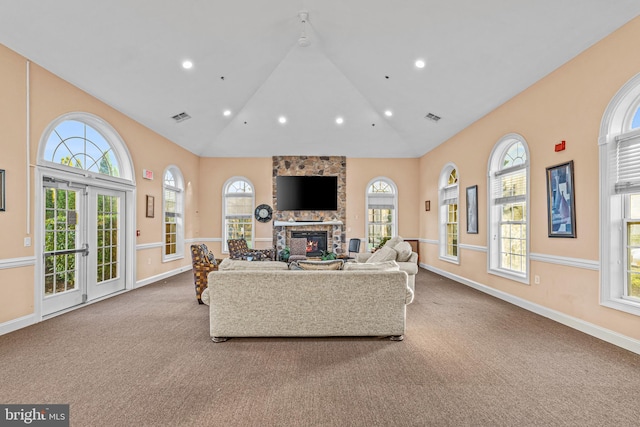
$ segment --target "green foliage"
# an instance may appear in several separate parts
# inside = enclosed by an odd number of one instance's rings
[[[334,260],[338,257],[337,256],[335,253],[328,251],[322,251],[321,259],[324,260]]]

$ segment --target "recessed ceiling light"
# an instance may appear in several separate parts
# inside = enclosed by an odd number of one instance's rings
[[[385,110],[384,114],[386,115],[384,116],[391,117],[393,114],[394,113],[390,110]]]
[[[426,64],[425,60],[421,59],[417,59],[415,62],[415,65],[416,67],[421,69],[425,67],[426,65]]]
[[[223,113],[224,116],[227,117],[231,115],[231,111],[229,110],[225,110]]]
[[[335,120],[337,124],[342,124],[344,123],[344,119],[341,117],[337,117],[336,120]]]
[[[278,119],[279,123],[284,124],[287,122],[287,118],[284,116],[280,116]]]
[[[186,61],[183,61],[182,66],[185,69],[190,69],[194,66],[193,65],[192,61],[188,60],[184,60]]]

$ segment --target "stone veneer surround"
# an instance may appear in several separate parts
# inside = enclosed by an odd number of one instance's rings
[[[329,231],[328,245],[335,254],[345,254],[346,195],[346,157],[342,156],[273,156],[272,160],[273,166],[272,183],[273,205],[273,221],[280,221],[340,221],[342,224],[322,224],[304,225],[304,223],[288,226],[278,226],[274,225],[273,236],[277,252],[281,251],[287,244],[291,229],[295,228],[296,231]],[[276,196],[276,176],[338,176],[338,198],[337,211],[278,211]]]

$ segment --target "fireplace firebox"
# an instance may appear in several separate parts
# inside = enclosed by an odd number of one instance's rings
[[[321,256],[323,251],[327,250],[327,231],[291,231],[291,238],[307,238],[307,245],[306,252],[308,257],[314,257]]]

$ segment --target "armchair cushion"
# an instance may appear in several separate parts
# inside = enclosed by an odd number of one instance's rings
[[[275,260],[275,251],[272,249],[249,249],[246,239],[230,239],[227,241],[229,250],[229,257],[232,259],[246,260],[248,257],[252,257],[254,261],[267,260]]]
[[[397,257],[397,253],[393,247],[388,246],[384,246],[378,250],[366,261],[367,263],[380,262],[388,261],[393,260],[395,261]]]

